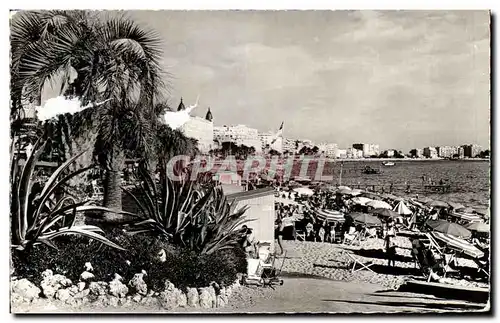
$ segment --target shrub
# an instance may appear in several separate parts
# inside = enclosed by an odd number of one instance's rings
[[[74,156],[55,170],[47,182],[43,185],[35,185],[34,180],[36,175],[35,170],[38,160],[45,148],[46,142],[40,145],[38,141],[35,149],[22,166],[18,167],[19,160],[12,156],[11,165],[11,197],[10,213],[11,219],[11,247],[28,254],[32,247],[42,243],[54,247],[55,238],[70,235],[77,235],[97,240],[114,248],[122,248],[101,235],[102,230],[96,226],[86,225],[79,226],[74,225],[76,214],[80,212],[93,211],[103,211],[114,212],[106,208],[86,205],[87,201],[77,202],[75,198],[65,193],[65,187],[70,179],[90,169],[91,167],[84,168],[69,174],[66,173],[69,167],[83,152]],[[13,141],[12,150],[14,145]]]
[[[242,234],[237,228],[250,220],[242,219],[247,207],[235,211],[234,205],[229,204],[220,187],[212,187],[207,190],[191,181],[179,183],[171,180],[166,176],[162,178],[161,185],[157,185],[149,172],[141,165],[139,169],[140,185],[135,189],[135,194],[128,190],[124,190],[136,203],[139,209],[137,221],[130,224],[126,229],[132,234],[138,233],[164,237],[174,244],[183,248],[187,248],[200,254],[209,254],[221,250],[233,248],[238,245]]]
[[[64,275],[74,281],[78,281],[80,275],[84,270],[84,264],[89,261],[94,269],[95,280],[110,281],[116,272],[124,278],[124,282],[128,282],[135,274],[145,270],[148,274],[143,278],[149,287],[156,291],[163,291],[165,280],[169,280],[179,288],[208,286],[212,281],[226,285],[232,284],[236,278],[237,272],[246,272],[246,259],[244,251],[239,248],[223,250],[210,254],[200,255],[190,250],[176,248],[160,239],[144,235],[129,236],[118,229],[106,230],[106,236],[116,241],[127,250],[122,251],[79,237],[65,237],[56,242],[58,250],[42,245],[34,247],[29,257],[23,258],[21,253],[15,253],[13,257],[16,275],[27,278],[37,284],[41,282],[41,274],[44,270],[49,269]],[[160,262],[158,255],[161,249],[166,250],[166,262]],[[125,262],[130,260],[130,266]]]

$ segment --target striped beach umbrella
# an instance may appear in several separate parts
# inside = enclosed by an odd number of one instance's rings
[[[465,221],[472,222],[479,222],[481,221],[481,217],[475,214],[466,213],[458,212],[450,212],[449,215],[460,219]]]
[[[484,252],[478,249],[478,248],[464,240],[452,235],[447,234],[439,232],[432,232],[431,234],[435,239],[440,241],[446,244],[449,248],[459,252],[463,252],[465,254],[474,258],[480,258],[484,256]]]
[[[332,210],[320,209],[315,212],[315,213],[318,220],[323,221],[327,220],[329,222],[345,222],[344,213],[341,213],[343,212]]]

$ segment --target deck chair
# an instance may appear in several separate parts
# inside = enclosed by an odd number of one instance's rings
[[[365,269],[370,271],[373,273],[375,273],[370,267],[374,265],[375,264],[371,261],[365,262],[361,261],[359,257],[356,256],[352,253],[346,250],[343,250],[342,254],[347,256],[349,259],[348,267],[351,267],[351,273],[352,273]],[[360,265],[360,268],[356,269],[356,265]]]
[[[349,232],[344,234],[343,244],[347,245],[351,245],[360,244],[360,240],[361,236],[359,231],[358,233],[355,229],[356,228],[351,227],[349,231]]]
[[[103,199],[104,193],[102,187],[98,186],[97,182],[98,181],[94,180],[92,182],[92,192],[91,200],[96,201],[100,201]]]
[[[300,230],[296,230],[296,239],[299,241],[305,241],[306,239],[306,235],[304,231]]]

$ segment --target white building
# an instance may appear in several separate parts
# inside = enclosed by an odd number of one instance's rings
[[[261,142],[262,151],[263,150],[264,150],[268,147],[281,153],[284,151],[283,148],[283,138],[281,137],[277,137],[276,139],[276,133],[268,132],[266,133],[261,133],[258,135]],[[273,140],[275,140],[274,144]]]
[[[287,151],[294,154],[296,145],[295,144],[295,140],[288,138],[283,138],[282,145],[283,152],[287,152]]]
[[[213,142],[214,138],[213,123],[210,121],[200,117],[191,117],[189,121],[183,125],[180,129],[184,134],[185,136],[196,139],[198,142],[198,149],[203,153],[208,153],[209,150],[213,149]]]
[[[227,142],[232,142],[238,145],[244,145],[248,147],[254,147],[257,153],[262,151],[262,144],[259,138],[258,129],[250,128],[245,125],[236,125],[234,126],[229,126],[213,127],[213,138],[220,143]]]
[[[329,158],[335,158],[337,154],[338,146],[337,144],[333,143],[322,143],[318,145],[319,151]]]
[[[438,158],[438,154],[436,148],[434,147],[425,147],[423,150],[423,156],[427,157],[428,158]]]
[[[336,158],[340,158],[343,159],[347,158],[347,149],[337,149],[336,156]]]

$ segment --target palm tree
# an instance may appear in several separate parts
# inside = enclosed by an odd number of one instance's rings
[[[88,109],[64,122],[71,124],[72,135],[88,131],[88,127],[96,127],[96,148],[101,162],[106,168],[104,205],[109,208],[121,209],[121,172],[124,160],[124,149],[143,151],[145,158],[154,151],[152,123],[156,122],[154,103],[161,96],[164,89],[159,61],[160,53],[160,40],[154,32],[144,30],[130,19],[122,15],[102,19],[100,12],[78,11],[42,11],[40,12],[21,12],[14,17],[11,26],[11,91],[12,111],[18,110],[24,100],[38,105],[47,81],[59,79],[62,84],[60,91],[62,95],[79,97],[83,105],[93,102],[100,102],[108,99],[112,99],[97,109]]]

